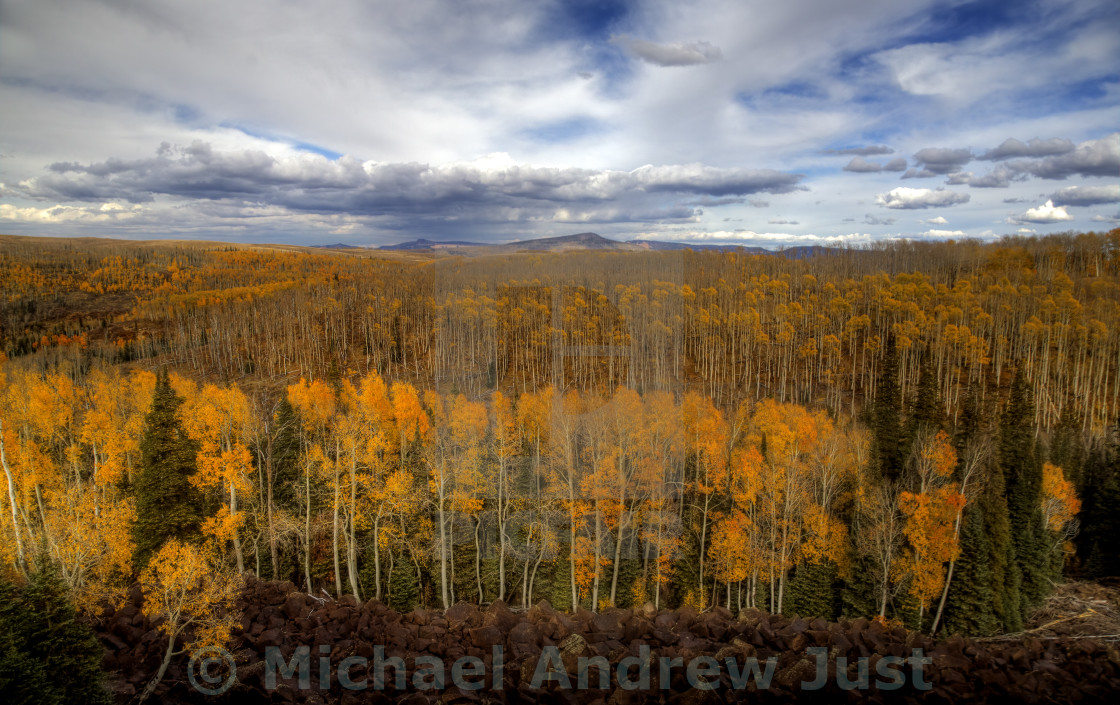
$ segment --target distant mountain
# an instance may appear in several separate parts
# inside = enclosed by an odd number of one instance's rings
[[[340,243],[335,244],[321,245],[314,245],[310,247],[324,249],[365,249],[359,246]]]
[[[523,251],[527,250],[540,251],[598,250],[609,250],[630,251],[637,250],[637,247],[629,243],[605,238],[595,233],[586,232],[573,235],[534,239],[514,242],[493,246],[497,249],[504,251]]]
[[[380,250],[440,251],[468,255],[477,255],[533,251],[560,252],[580,250],[615,251],[674,251],[685,250],[733,252],[752,255],[780,255],[793,259],[800,259],[837,252],[835,248],[816,246],[799,246],[778,250],[772,250],[760,247],[731,244],[689,243],[659,241],[638,239],[623,241],[609,239],[592,232],[585,232],[572,235],[532,239],[500,244],[491,244],[463,241],[432,241],[423,238],[393,245],[381,246]],[[353,247],[345,245],[332,245],[324,247]]]
[[[382,246],[377,249],[384,250],[429,250],[444,249],[462,247],[486,247],[486,243],[482,243],[463,241],[433,241],[421,238],[416,240],[390,245]]]

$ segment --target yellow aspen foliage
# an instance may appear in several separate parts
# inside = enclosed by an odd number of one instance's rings
[[[153,693],[173,657],[186,651],[197,653],[206,648],[224,647],[240,624],[240,615],[234,606],[242,585],[241,577],[224,568],[222,560],[211,560],[204,549],[171,538],[156,554],[141,573],[139,583],[144,596],[143,613],[154,621],[159,621],[159,629],[168,640],[162,663],[156,675],[140,696],[141,702]],[[176,649],[182,639],[182,649]]]
[[[1041,494],[1042,508],[1047,528],[1052,531],[1060,534],[1066,532],[1080,511],[1081,503],[1077,497],[1073,483],[1066,479],[1062,468],[1048,462],[1043,464]]]
[[[928,608],[934,599],[941,594],[946,575],[946,564],[959,558],[959,541],[955,533],[956,520],[967,499],[952,487],[939,487],[929,492],[921,493],[901,492],[900,507],[905,519],[903,531],[909,545],[903,560],[897,564],[900,571],[908,572],[911,578],[910,594],[918,599],[923,608]]]

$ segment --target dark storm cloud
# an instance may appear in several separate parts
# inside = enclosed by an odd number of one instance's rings
[[[150,202],[156,198],[199,199],[281,207],[297,212],[362,215],[417,214],[452,217],[466,208],[477,217],[501,219],[550,216],[554,219],[645,220],[693,217],[697,211],[692,204],[665,205],[664,194],[697,197],[697,204],[714,203],[758,193],[780,194],[798,190],[802,175],[775,171],[686,165],[645,166],[629,171],[521,166],[504,157],[436,166],[418,163],[363,163],[346,156],[332,161],[314,153],[278,158],[259,151],[216,151],[209,144],[197,142],[185,147],[162,146],[154,158],[128,161],[115,159],[92,164],[58,163],[49,166],[49,173],[24,181],[19,188],[25,195],[41,200]]]

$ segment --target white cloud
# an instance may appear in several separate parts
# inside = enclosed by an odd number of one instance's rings
[[[948,223],[948,222],[942,215],[922,221],[928,224],[935,225],[944,225]]]
[[[921,233],[921,237],[929,237],[952,238],[965,236],[964,232],[960,230],[953,230],[931,229]]]
[[[0,220],[34,223],[115,223],[130,220],[140,215],[144,211],[141,205],[124,206],[113,201],[99,206],[80,207],[57,204],[47,208],[26,207],[22,208],[7,204],[0,204]]]
[[[935,207],[945,207],[967,202],[971,199],[969,195],[941,189],[933,189],[898,187],[885,194],[876,195],[876,201],[878,205],[893,209],[921,209]]]
[[[1040,224],[1048,224],[1073,220],[1074,218],[1066,210],[1066,206],[1055,207],[1052,201],[1048,200],[1042,205],[1029,209],[1020,215],[1008,217],[1007,222],[1011,224],[1025,224],[1029,223]]]

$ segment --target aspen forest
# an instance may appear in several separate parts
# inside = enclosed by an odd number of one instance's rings
[[[1017,634],[1065,576],[1089,579],[1120,575],[1120,230],[987,242],[894,242],[856,249],[821,249],[794,256],[707,251],[547,252],[462,256],[380,251],[4,237],[0,242],[0,455],[4,473],[0,552],[6,584],[21,584],[48,564],[80,615],[112,614],[130,590],[144,592],[143,613],[159,618],[161,678],[178,643],[225,643],[239,632],[240,617],[224,613],[246,581],[286,581],[300,593],[356,605],[375,600],[402,614],[469,603],[527,609],[545,600],[560,613],[631,608],[749,611],[831,620],[866,618],[933,636]]]

